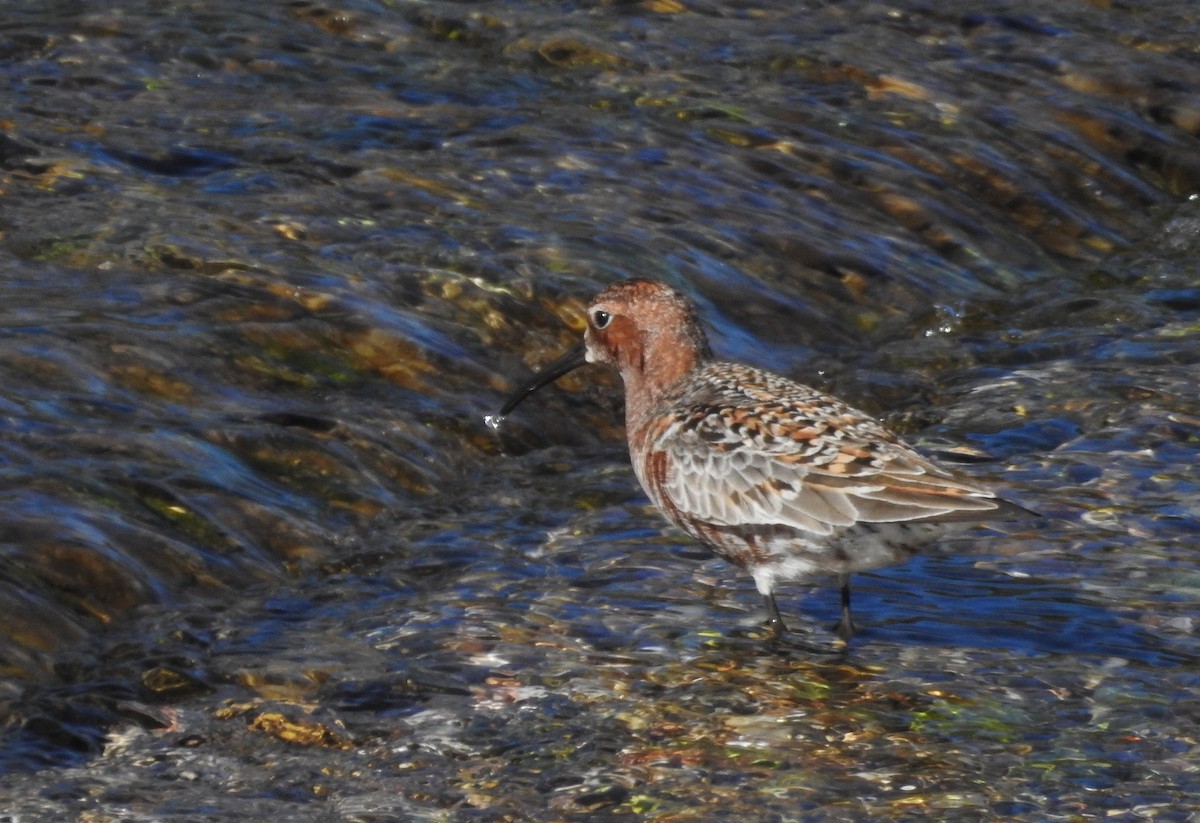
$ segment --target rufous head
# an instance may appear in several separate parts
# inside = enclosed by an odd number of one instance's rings
[[[587,309],[587,327],[584,337],[587,362],[615,365],[626,379],[650,371],[677,372],[679,377],[712,355],[693,302],[663,283],[644,279],[631,279],[609,287],[595,297]]]
[[[595,297],[586,311],[587,323],[583,343],[546,367],[508,399],[497,416],[488,417],[490,423],[494,425],[533,392],[586,362],[613,365],[619,369],[625,384],[627,400],[640,409],[652,404],[656,395],[671,386],[712,354],[694,306],[687,298],[665,284],[643,279],[631,279],[609,287]]]

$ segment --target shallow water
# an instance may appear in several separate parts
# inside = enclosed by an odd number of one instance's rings
[[[633,4],[403,3],[8,4],[0,34],[7,107],[0,115],[0,667],[0,819],[560,819],[574,815],[689,819],[1187,819],[1198,810],[1197,701],[1197,416],[1200,75],[1193,4],[994,4],[939,10],[917,3],[644,3]],[[665,527],[638,491],[624,452],[616,378],[584,369],[521,406],[497,432],[483,422],[513,386],[576,339],[588,295],[633,274],[666,279],[698,300],[720,355],[773,368],[841,395],[1047,518],[947,542],[938,553],[855,580],[861,636],[845,654],[766,648],[754,633],[762,608],[751,582]],[[780,603],[808,646],[825,647],[838,604],[832,586],[790,587]]]

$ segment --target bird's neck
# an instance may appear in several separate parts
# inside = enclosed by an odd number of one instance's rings
[[[665,351],[653,352],[654,356],[643,357],[634,362],[623,364],[621,371],[624,384],[626,425],[631,435],[642,431],[679,397],[689,375],[703,364],[702,356],[688,347],[682,346]]]

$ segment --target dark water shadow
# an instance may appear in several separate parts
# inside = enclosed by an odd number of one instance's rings
[[[854,576],[854,606],[860,632],[851,643],[851,650],[880,643],[934,647],[1007,650],[1026,658],[1053,655],[1119,658],[1151,667],[1200,666],[1200,656],[1186,637],[1161,636],[1136,623],[1135,609],[1105,599],[1104,593],[1083,591],[1069,581],[1010,574],[980,566],[970,557],[917,558],[905,566]],[[836,619],[837,592],[821,590],[803,600],[803,609],[818,622],[832,624]]]

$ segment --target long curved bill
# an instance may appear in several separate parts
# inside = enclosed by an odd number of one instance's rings
[[[562,356],[545,367],[533,376],[530,381],[512,394],[494,416],[488,415],[487,422],[496,428],[512,410],[534,392],[586,363],[586,350],[582,341]]]

